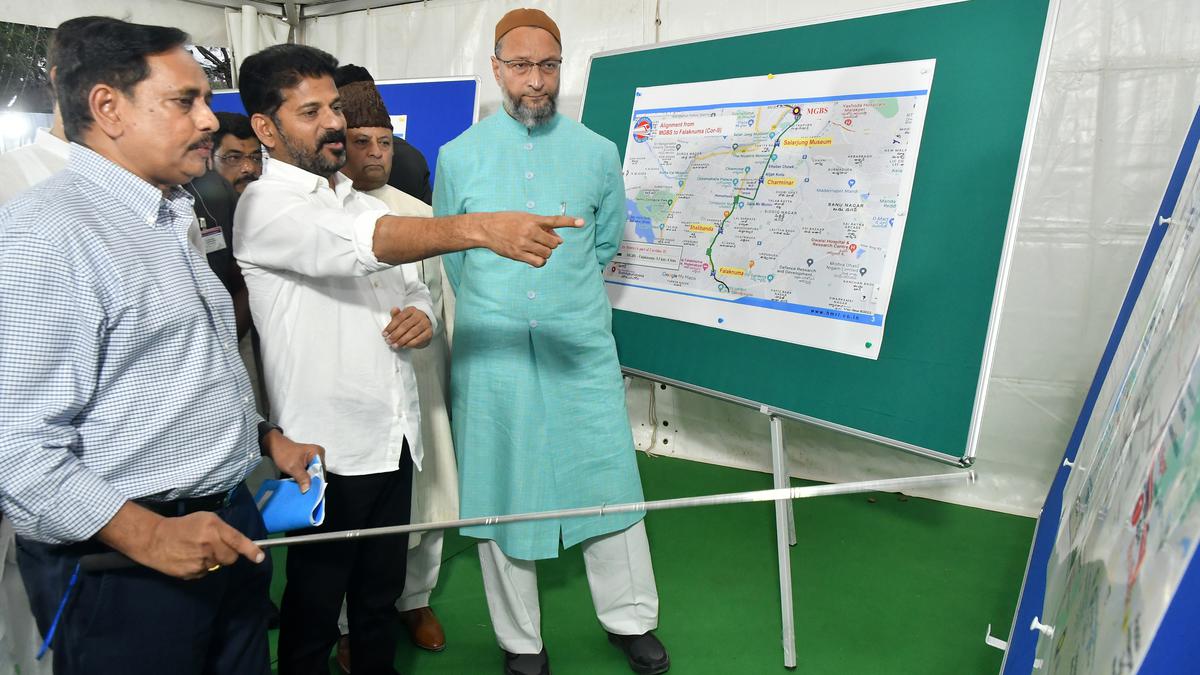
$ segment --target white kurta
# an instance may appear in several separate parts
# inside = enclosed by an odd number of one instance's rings
[[[411,521],[417,523],[456,519],[458,515],[458,489],[457,470],[447,404],[449,384],[449,348],[453,319],[453,294],[445,282],[440,258],[435,257],[401,266],[409,273],[422,280],[429,289],[434,314],[439,324],[429,345],[423,349],[411,350],[412,364],[416,372],[421,412],[421,433],[425,455],[421,470],[414,473],[414,484]],[[433,211],[429,206],[393,187],[386,185],[366,193],[384,202],[394,215],[430,217]],[[422,540],[419,533],[410,534],[409,544],[412,549]]]
[[[15,149],[0,156],[0,205],[31,186],[44,180],[66,167],[70,143],[54,136],[45,129],[38,129],[33,143]]]

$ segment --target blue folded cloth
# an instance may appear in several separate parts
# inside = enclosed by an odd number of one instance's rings
[[[310,489],[305,493],[301,493],[299,485],[293,478],[264,481],[254,500],[261,512],[268,533],[274,533],[318,526],[323,524],[325,516],[325,492],[327,485],[324,475],[324,469],[319,457],[314,457],[307,468],[311,481]]]

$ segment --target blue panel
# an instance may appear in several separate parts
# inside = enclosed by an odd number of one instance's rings
[[[210,104],[210,108],[215,112],[232,112],[245,114],[245,109],[243,106],[239,93],[235,90],[223,90],[214,93],[213,98]]]
[[[379,84],[379,88],[390,115],[408,115],[406,140],[420,150],[427,159],[431,172],[430,181],[433,185],[438,153],[442,145],[454,139],[473,124],[478,85],[474,79],[466,80]]]
[[[422,152],[429,164],[431,173],[430,182],[434,181],[437,158],[440,147],[473,125],[479,84],[473,79],[462,80],[402,81],[376,83],[390,115],[407,115],[406,140]],[[211,108],[218,112],[245,112],[239,95],[235,89],[214,93]]]
[[[1198,110],[1188,133],[1107,344],[1063,457],[1074,462],[1087,425],[1132,312],[1168,226],[1160,223],[1160,218],[1171,218],[1200,139],[1200,110]],[[1032,672],[1039,633],[1029,629],[1033,618],[1041,615],[1045,599],[1047,567],[1059,527],[1063,490],[1067,481],[1068,469],[1060,468],[1052,484],[1039,519],[1034,541],[1002,671],[1003,675],[1027,674]],[[1190,616],[1189,622],[1195,619],[1200,601],[1196,587],[1200,585],[1200,574],[1192,563],[1159,630],[1167,643],[1171,642],[1168,636],[1175,633],[1182,634],[1190,624],[1171,626],[1167,620],[1173,616]],[[1188,648],[1195,655],[1199,643],[1193,636],[1191,645],[1160,644],[1156,637],[1147,658],[1147,665],[1156,649],[1162,652],[1174,649],[1181,654]],[[1165,672],[1148,669],[1145,665],[1141,671],[1147,673]],[[1182,603],[1192,607],[1175,607]]]
[[[1200,566],[1194,554],[1178,587],[1140,668],[1139,673],[1146,675],[1181,672],[1181,664],[1195,664],[1200,662],[1200,643],[1195,632],[1200,624]]]

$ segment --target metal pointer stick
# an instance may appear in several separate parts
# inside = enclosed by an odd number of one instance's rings
[[[261,549],[403,534],[455,528],[553,519],[598,516],[632,512],[646,512],[662,510],[809,498],[868,492],[893,492],[962,482],[975,483],[975,471],[863,481],[803,487],[781,488],[691,497],[554,510],[540,512],[467,518],[445,521],[301,535],[253,541]],[[137,564],[119,552],[85,555],[80,562],[82,571],[93,572],[125,568]]]

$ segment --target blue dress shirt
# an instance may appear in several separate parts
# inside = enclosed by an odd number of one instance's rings
[[[248,377],[239,358],[231,298],[187,237],[193,222],[192,197],[177,187],[168,194],[83,146],[72,145],[67,169],[10,201],[0,212],[0,508],[21,536],[51,544],[87,540],[108,522],[127,499],[167,500],[215,494],[234,488],[259,461],[256,412]]]

